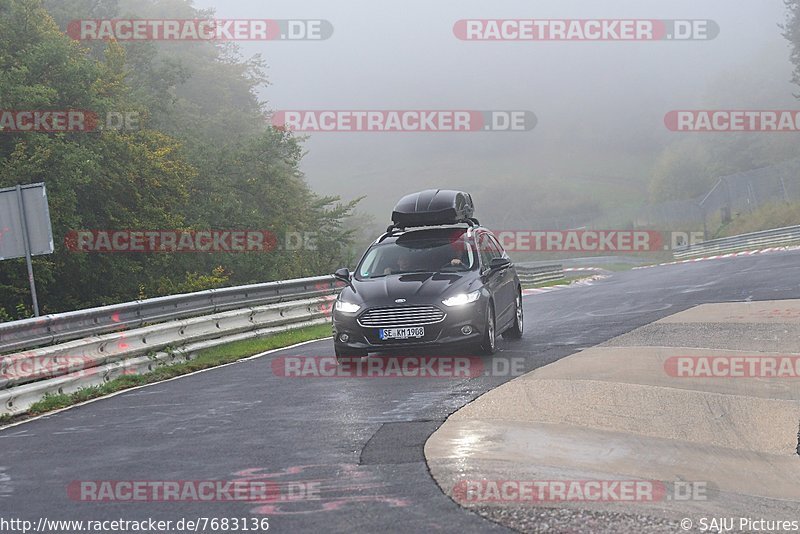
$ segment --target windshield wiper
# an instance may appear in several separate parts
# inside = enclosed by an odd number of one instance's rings
[[[465,272],[470,270],[470,269],[463,265],[449,265],[441,268],[439,272]]]
[[[366,277],[368,279],[374,279],[394,275],[418,274],[422,273],[429,274],[435,274],[435,272],[424,269],[417,269],[419,270],[414,270],[398,272],[393,272],[385,274],[377,274]]]

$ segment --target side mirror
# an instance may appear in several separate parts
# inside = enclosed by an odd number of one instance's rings
[[[498,257],[500,258],[495,258],[491,260],[490,265],[490,271],[493,272],[499,271],[511,266],[512,262],[507,258]]]
[[[341,281],[345,283],[349,286],[351,286],[351,275],[348,268],[344,267],[335,271],[334,275],[333,275],[335,279]]]

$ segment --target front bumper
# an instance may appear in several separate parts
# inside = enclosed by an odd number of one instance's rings
[[[438,323],[419,325],[425,328],[425,337],[402,340],[380,340],[378,327],[361,327],[356,318],[368,310],[363,310],[357,314],[346,314],[335,310],[333,316],[333,328],[334,342],[337,348],[371,352],[387,351],[395,349],[429,347],[469,344],[477,342],[483,338],[485,331],[486,303],[481,299],[473,303],[455,307],[441,309],[446,312],[446,317]],[[465,334],[460,330],[465,326],[473,327],[471,334]],[[340,339],[341,334],[347,334],[349,339],[345,342]]]

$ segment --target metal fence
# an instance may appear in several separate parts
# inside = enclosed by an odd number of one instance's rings
[[[775,203],[800,201],[800,157],[773,165],[730,175],[720,178],[709,192],[703,196],[688,200],[666,202],[647,206],[637,212],[634,222],[637,227],[648,227],[669,228],[678,225],[696,224],[698,226],[711,227],[725,223],[739,215],[750,213],[768,204]]]
[[[729,210],[731,215],[751,212],[768,203],[781,202],[789,202],[800,199],[800,158],[771,166],[723,177],[719,180],[715,186],[700,202],[701,207],[707,214],[723,210]]]

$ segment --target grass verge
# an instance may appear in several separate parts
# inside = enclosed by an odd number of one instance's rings
[[[83,388],[73,393],[65,394],[47,395],[33,405],[24,414],[0,416],[0,426],[90,400],[123,390],[156,382],[229,363],[266,351],[290,346],[300,342],[324,338],[331,335],[331,325],[324,324],[282,332],[266,337],[243,340],[203,350],[198,353],[196,358],[190,361],[163,366],[144,374],[122,376],[98,386]]]
[[[726,237],[795,225],[800,224],[800,203],[795,202],[790,204],[784,203],[774,203],[764,204],[752,212],[739,215],[729,223],[719,228],[712,238]]]

